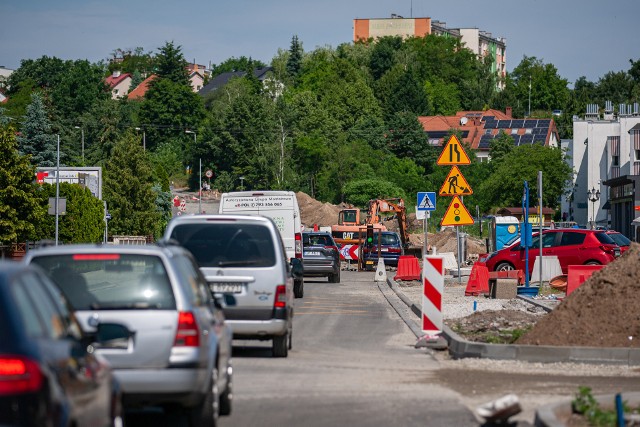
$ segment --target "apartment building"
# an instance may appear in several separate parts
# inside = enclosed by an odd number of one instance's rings
[[[606,102],[603,110],[597,104],[588,104],[585,117],[573,116],[573,140],[563,140],[560,145],[568,150],[568,161],[575,173],[573,180],[561,202],[562,211],[567,213],[567,219],[587,226],[611,228],[618,231],[635,241],[640,241],[640,107],[638,103],[632,105],[620,104],[615,112],[612,102]]]

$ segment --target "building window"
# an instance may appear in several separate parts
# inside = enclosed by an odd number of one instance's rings
[[[533,130],[532,128],[528,128],[526,129],[525,130],[525,134],[532,134],[532,130]]]
[[[517,135],[518,133],[518,129],[512,129],[511,132],[512,135]]]
[[[613,156],[612,157],[612,166],[616,167],[620,166],[619,161],[619,156],[615,155]]]

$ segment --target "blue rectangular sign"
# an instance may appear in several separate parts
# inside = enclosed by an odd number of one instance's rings
[[[416,211],[434,211],[436,208],[436,192],[417,192],[417,202]]]

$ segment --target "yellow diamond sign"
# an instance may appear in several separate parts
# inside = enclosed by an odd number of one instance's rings
[[[441,226],[452,226],[473,225],[474,221],[471,215],[458,196],[454,196],[441,222]]]

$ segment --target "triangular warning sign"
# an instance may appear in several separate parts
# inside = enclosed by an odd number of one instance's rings
[[[453,134],[445,146],[437,161],[437,165],[443,166],[446,165],[467,165],[471,163],[470,159],[464,150],[463,146],[455,135]]]
[[[441,222],[441,226],[450,226],[473,225],[474,221],[472,217],[467,209],[463,204],[458,196],[454,196]]]
[[[447,176],[439,192],[439,196],[461,196],[474,194],[470,186],[462,174],[457,166],[453,166],[451,170]]]

